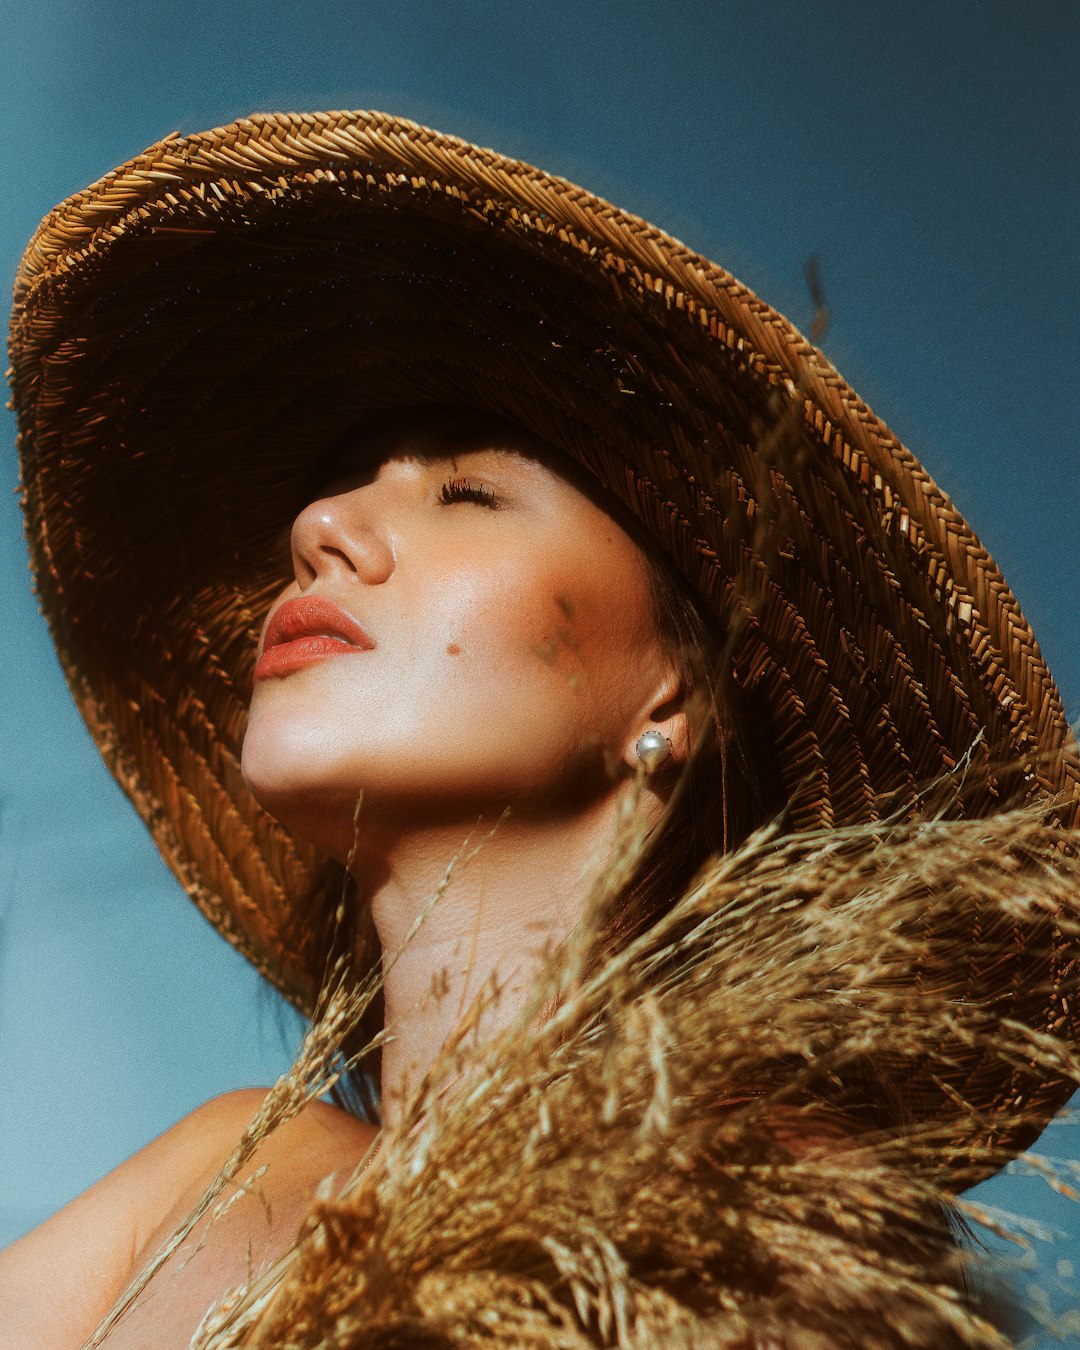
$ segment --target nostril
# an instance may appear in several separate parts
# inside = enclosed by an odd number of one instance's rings
[[[347,552],[335,546],[324,544],[320,546],[320,552],[326,556],[341,560],[346,566],[350,570],[355,572],[357,570],[354,562]]]

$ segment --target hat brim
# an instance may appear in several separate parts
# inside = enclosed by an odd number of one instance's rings
[[[303,952],[283,942],[320,860],[255,806],[240,777],[238,757],[257,628],[282,578],[281,539],[325,450],[372,410],[401,405],[464,403],[513,419],[569,454],[613,494],[667,552],[734,640],[734,676],[763,710],[796,830],[921,809],[928,789],[956,771],[949,809],[971,817],[1026,798],[1053,797],[1066,824],[1078,820],[1080,768],[1058,695],[1017,603],[979,540],[915,460],[798,330],[724,271],[646,223],[538,169],[378,113],[258,116],[209,133],[165,140],[52,212],[29,246],[17,279],[12,351],[28,529],[37,587],[75,698],[106,760],[139,809],[167,861],[210,921],[296,1003],[309,1009],[314,992]],[[984,957],[975,963],[958,938],[944,979],[960,997],[999,1000],[1032,1025],[1077,1029],[1057,986],[1065,957],[1054,937],[972,914]],[[989,1111],[1025,1093],[1032,1136],[1064,1096],[1063,1086],[995,1076],[965,1058],[952,1086]]]

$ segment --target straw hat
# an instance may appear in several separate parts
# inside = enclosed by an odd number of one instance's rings
[[[75,699],[108,764],[143,815],[163,856],[209,920],[298,1005],[309,1008],[313,992],[302,949],[282,944],[294,907],[310,888],[320,860],[257,808],[241,782],[238,758],[257,628],[282,579],[279,538],[304,499],[314,457],[367,412],[405,404],[468,404],[514,419],[575,457],[645,525],[736,639],[735,676],[762,708],[788,790],[794,829],[870,820],[886,812],[920,809],[921,792],[960,765],[951,810],[976,817],[1018,800],[1056,795],[1066,824],[1080,817],[1080,766],[1055,687],[1017,603],[979,540],[922,468],[800,332],[722,269],[641,220],[535,168],[384,114],[258,115],[200,135],[169,137],[55,209],[32,238],[17,276],[11,342],[27,522],[36,585]],[[946,977],[963,997],[994,1000],[1036,1025],[1075,1034],[1078,1020],[1063,991],[1064,955],[1054,934],[971,914],[971,932],[956,936]],[[1027,1096],[1031,1136],[1068,1089],[1002,1076],[966,1059],[953,1085],[989,1111]]]

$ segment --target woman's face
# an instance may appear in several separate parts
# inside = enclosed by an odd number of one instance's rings
[[[474,819],[512,803],[517,811],[567,812],[609,788],[618,763],[632,761],[632,747],[656,708],[672,696],[671,667],[656,636],[648,575],[642,552],[606,513],[545,463],[520,452],[483,446],[463,452],[415,454],[406,441],[375,467],[340,481],[299,515],[292,529],[293,580],[272,608],[263,632],[243,756],[243,773],[256,798],[279,819],[341,858],[350,848],[357,795],[364,792],[364,814],[406,823],[426,817]]]

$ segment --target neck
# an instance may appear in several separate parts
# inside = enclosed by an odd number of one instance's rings
[[[469,825],[442,823],[384,837],[373,820],[361,821],[362,848],[352,867],[368,898],[383,952],[385,1025],[391,1036],[382,1051],[382,1104],[385,1123],[393,1123],[408,1092],[420,1082],[450,1035],[471,1012],[476,1016],[468,1035],[485,1041],[507,1026],[520,1012],[548,952],[564,940],[581,917],[590,886],[612,849],[620,795],[616,790],[569,819],[483,818]]]

